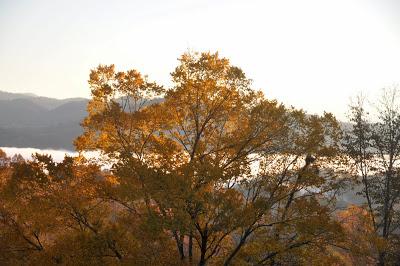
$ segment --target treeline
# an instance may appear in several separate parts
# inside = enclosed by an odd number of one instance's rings
[[[67,157],[61,162],[54,162],[51,156],[36,154],[32,160],[12,159],[0,152],[0,252],[0,264],[5,265],[305,265],[395,265],[400,263],[398,239],[400,182],[398,162],[400,155],[400,111],[397,105],[395,90],[387,90],[377,116],[370,119],[361,99],[351,108],[352,129],[343,131],[334,116],[328,113],[318,117],[267,99],[261,92],[252,89],[251,82],[240,68],[231,65],[228,60],[211,53],[187,53],[180,57],[178,66],[171,75],[173,84],[169,89],[150,81],[136,70],[117,72],[113,66],[99,66],[91,72],[89,82],[93,95],[88,105],[88,115],[82,123],[84,133],[74,141],[78,151],[98,151],[101,155],[93,159]],[[357,187],[366,204],[340,207],[337,201],[341,193]]]

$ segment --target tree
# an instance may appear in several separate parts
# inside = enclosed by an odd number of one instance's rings
[[[0,167],[5,167],[9,164],[10,158],[6,156],[8,155],[1,149],[0,150]]]
[[[349,205],[346,209],[338,212],[337,216],[342,226],[346,236],[342,245],[344,248],[338,251],[338,255],[344,257],[343,261],[347,262],[346,265],[376,265],[376,254],[385,247],[385,242],[376,232],[371,221],[371,217],[367,209],[363,206]]]
[[[88,106],[88,115],[83,122],[84,134],[76,140],[75,145],[79,151],[100,150],[106,162],[112,163],[112,173],[116,184],[104,192],[104,196],[122,206],[126,212],[140,216],[160,235],[168,234],[175,242],[177,258],[202,265],[209,264],[265,264],[293,260],[300,262],[313,251],[323,253],[340,238],[340,225],[330,216],[334,206],[335,193],[340,187],[336,172],[328,165],[337,154],[341,131],[333,115],[313,116],[266,99],[262,93],[251,88],[251,82],[240,68],[231,65],[228,60],[211,53],[186,53],[180,59],[180,64],[171,75],[174,84],[169,90],[149,81],[137,71],[116,72],[114,66],[100,66],[91,72],[89,81],[92,91],[92,99]]]
[[[171,261],[172,265],[174,260],[164,258],[169,255],[156,247],[162,237],[159,233],[156,240],[147,234],[145,221],[138,221],[138,217],[134,220],[127,216],[119,215],[118,206],[103,196],[103,191],[114,185],[113,178],[109,176],[97,166],[80,157],[76,158],[67,157],[60,163],[54,162],[50,156],[35,154],[32,161],[20,161],[12,164],[8,167],[0,170],[0,176],[2,180],[0,203],[0,260],[2,265],[29,264],[47,265],[54,264],[94,265],[105,264],[116,264],[124,255],[124,262],[128,263],[151,264],[158,265],[155,254],[156,252],[163,261]],[[129,231],[124,226],[124,220],[129,219]],[[132,230],[143,232],[132,237]],[[150,247],[136,244],[141,243],[151,243]],[[168,239],[162,243],[168,244]]]
[[[356,175],[360,176],[362,184],[362,189],[361,194],[365,196],[366,202],[366,208],[369,214],[374,233],[381,237],[386,242],[386,246],[382,247],[378,252],[377,259],[379,265],[384,265],[399,260],[396,254],[398,250],[397,243],[398,242],[399,216],[398,208],[400,199],[400,179],[398,174],[399,170],[400,148],[400,111],[398,103],[398,92],[396,88],[384,89],[381,100],[377,106],[376,122],[369,118],[361,97],[353,107],[352,105],[350,118],[353,123],[352,130],[348,133],[345,145],[347,153],[354,161]]]

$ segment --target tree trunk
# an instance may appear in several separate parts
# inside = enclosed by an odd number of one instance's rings
[[[185,257],[183,245],[183,241],[182,236],[179,236],[177,231],[173,231],[173,235],[177,245],[177,247],[179,254],[181,260],[184,260]]]
[[[383,251],[384,252],[380,252],[379,255],[378,261],[377,265],[380,266],[384,266],[385,264],[385,252]]]
[[[205,266],[206,264],[206,256],[207,246],[208,232],[207,228],[206,228],[201,236],[201,248],[200,250],[201,254],[199,264],[199,266]]]
[[[189,245],[188,249],[189,248],[188,252],[189,260],[190,264],[192,264],[193,258],[193,233],[191,229],[189,236]]]

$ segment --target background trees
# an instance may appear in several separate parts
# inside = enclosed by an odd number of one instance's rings
[[[377,260],[380,265],[387,263],[394,263],[398,262],[398,244],[399,216],[398,211],[400,191],[400,181],[398,173],[399,169],[400,149],[400,111],[398,103],[398,90],[394,88],[383,90],[382,96],[379,102],[375,105],[377,112],[370,114],[366,111],[366,107],[364,104],[364,99],[360,97],[355,105],[351,107],[351,113],[350,118],[353,123],[353,128],[347,136],[346,143],[347,152],[354,160],[357,172],[361,177],[362,189],[361,193],[365,196],[367,209],[372,227],[376,235],[381,236],[385,244],[378,248]]]

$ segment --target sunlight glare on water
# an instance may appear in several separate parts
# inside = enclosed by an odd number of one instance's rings
[[[32,159],[32,154],[38,153],[43,154],[48,154],[52,156],[54,160],[58,162],[62,161],[65,155],[73,156],[77,156],[79,154],[76,152],[65,150],[41,149],[33,148],[27,148],[7,147],[0,147],[1,151],[2,150],[10,157],[14,156],[16,154],[20,154],[22,155],[24,159]]]

